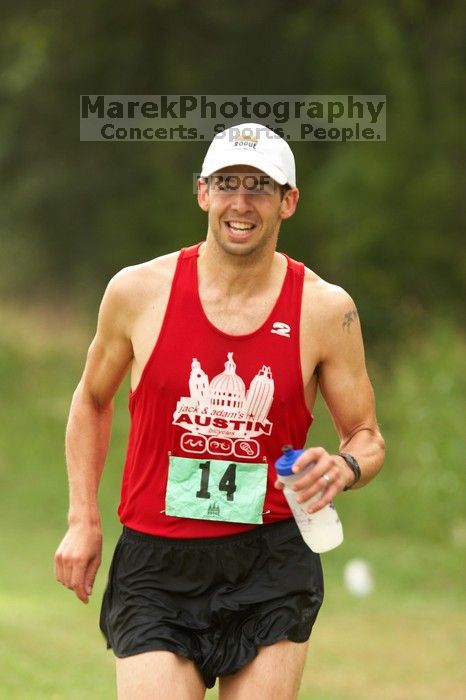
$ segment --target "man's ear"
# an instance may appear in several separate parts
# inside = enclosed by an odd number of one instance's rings
[[[289,218],[293,215],[296,210],[299,198],[299,192],[298,188],[293,188],[286,191],[281,202],[280,211],[281,218],[284,220]]]
[[[209,188],[208,184],[204,178],[198,178],[197,183],[197,197],[198,203],[200,207],[204,212],[208,212],[209,206]]]

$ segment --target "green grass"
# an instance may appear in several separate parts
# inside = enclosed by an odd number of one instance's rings
[[[464,458],[461,452],[464,385],[464,339],[453,329],[433,326],[431,337],[410,341],[403,356],[393,358],[390,367],[371,368],[378,397],[380,421],[388,444],[387,463],[381,475],[364,491],[340,495],[336,504],[344,524],[345,543],[323,557],[326,580],[326,599],[313,635],[300,698],[320,700],[458,700],[466,696],[464,661],[466,649],[463,564],[466,544],[466,518],[464,510]],[[104,521],[104,560],[91,603],[85,607],[53,579],[53,554],[66,526],[66,482],[63,458],[63,435],[69,403],[93,328],[61,312],[0,309],[0,419],[1,547],[0,590],[0,697],[10,700],[109,700],[115,697],[113,661],[102,640],[97,623],[102,590],[119,525],[115,515],[127,432],[126,385],[119,396],[112,444],[101,489],[101,505]],[[364,599],[353,598],[343,587],[342,571],[346,562],[353,557],[365,558],[374,569],[376,584],[374,595]],[[335,449],[336,443],[325,408],[319,405],[309,441]]]

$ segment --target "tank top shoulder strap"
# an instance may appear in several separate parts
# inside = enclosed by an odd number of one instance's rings
[[[192,303],[192,298],[195,293],[197,273],[197,259],[199,248],[202,242],[193,245],[181,249],[178,258],[175,273],[172,283],[169,307],[171,312],[175,307],[183,306],[189,299]]]
[[[287,261],[287,272],[279,299],[277,301],[275,312],[281,314],[282,318],[287,318],[294,325],[299,327],[301,311],[305,268],[303,264],[291,258],[287,255],[283,253]]]
[[[201,241],[191,246],[187,247],[181,249],[179,259],[182,260],[197,258],[199,251],[200,246],[202,245],[203,241]]]
[[[295,260],[290,257],[285,253],[282,253],[286,259],[288,264],[288,268],[292,270],[298,277],[304,278],[304,272],[305,268],[303,263]]]

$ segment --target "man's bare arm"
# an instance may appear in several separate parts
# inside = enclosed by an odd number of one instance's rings
[[[377,425],[374,394],[365,366],[364,349],[358,315],[351,298],[341,289],[333,287],[329,297],[328,310],[322,320],[322,357],[317,369],[319,386],[331,414],[340,439],[340,452],[346,452],[355,457],[361,467],[361,479],[353,486],[360,487],[368,483],[382,467],[384,456],[384,442]],[[355,478],[352,470],[341,456],[329,453],[322,446],[306,449],[298,459],[295,466],[298,473],[313,461],[314,467],[293,485],[299,491],[298,500],[304,502],[322,490],[322,498],[310,507],[310,512],[317,511],[329,503],[335,495],[347,487],[352,486]]]
[[[363,343],[358,314],[350,297],[343,292],[334,323],[334,330],[327,348],[327,354],[319,369],[319,387],[331,414],[340,439],[340,452],[346,452],[356,457],[361,469],[361,478],[353,487],[358,488],[364,486],[376,475],[383,465],[384,453],[384,442],[377,423],[374,394],[365,364]],[[355,478],[349,469],[350,485]]]
[[[129,331],[131,315],[125,293],[126,283],[124,271],[110,283],[101,304],[96,335],[90,347],[83,375],[73,397],[66,432],[66,455],[69,485],[69,527],[55,555],[56,579],[74,591],[80,600],[87,602],[100,564],[102,539],[97,493],[109,445],[113,412],[113,398],[131,363],[133,353]]]

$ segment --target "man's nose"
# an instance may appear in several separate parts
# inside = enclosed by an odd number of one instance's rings
[[[250,194],[244,190],[240,189],[231,195],[231,200],[230,204],[231,208],[239,213],[244,213],[252,209],[250,198]]]

